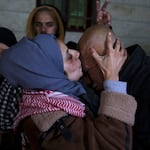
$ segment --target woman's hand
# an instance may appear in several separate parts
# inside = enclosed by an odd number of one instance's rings
[[[96,0],[96,9],[97,15],[96,20],[97,24],[103,24],[107,26],[111,26],[112,21],[112,17],[110,13],[107,11],[106,10],[108,3],[109,5],[109,0],[105,0],[105,1],[102,7],[100,5],[100,0]]]
[[[92,50],[92,55],[95,60],[97,63],[103,74],[104,78],[104,80],[119,80],[119,72],[125,61],[127,57],[127,53],[120,41],[121,40],[117,39],[113,47],[112,41],[111,34],[110,32],[109,32],[106,39],[106,47],[105,51],[106,51],[105,55],[101,56],[100,56],[94,48],[90,49]]]

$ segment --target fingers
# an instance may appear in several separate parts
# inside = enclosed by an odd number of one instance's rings
[[[121,47],[120,51],[124,57],[125,61],[127,57],[127,51],[124,47],[122,43],[121,42]]]
[[[105,1],[101,9],[103,11],[105,11],[109,3],[109,0],[105,0]]]
[[[97,14],[100,10],[100,0],[96,0],[96,8]]]
[[[103,11],[103,16],[105,16],[107,21],[106,23],[109,25],[111,25],[112,21],[112,17],[110,13],[108,11],[104,10]]]
[[[106,38],[106,45],[107,51],[113,50],[117,51],[117,52],[121,50],[121,43],[118,37],[113,45],[112,38],[112,33],[110,32],[108,32]]]
[[[125,59],[127,56],[127,52],[123,45],[119,39],[118,37],[113,45],[112,39],[112,35],[111,32],[108,32],[106,39],[106,53],[108,54],[113,53],[115,53],[113,52],[118,53],[119,51],[120,55],[124,56]]]
[[[127,57],[127,52],[120,40],[117,38],[116,41],[114,48],[114,52],[117,57],[117,55],[120,56],[121,60],[121,64],[123,65]]]
[[[111,36],[111,32],[108,32],[107,36],[106,37],[106,53],[108,53],[113,49],[113,45]]]
[[[97,10],[97,12],[101,10],[101,11],[105,11],[107,9],[107,7],[110,1],[109,0],[105,0],[104,4],[103,4],[102,8],[101,8],[100,0],[96,0],[96,10]],[[101,8],[101,9],[100,8]]]
[[[123,45],[119,39],[120,38],[117,38],[115,44],[114,42],[114,47],[113,47],[115,51],[120,52],[124,55],[126,55],[127,54],[125,49]]]
[[[111,14],[106,10],[109,3],[109,0],[105,0],[104,5],[103,3],[102,9],[100,5],[100,0],[96,0],[96,6],[97,16],[96,20],[98,24],[103,24],[107,26],[111,26],[112,18]]]
[[[100,56],[94,48],[91,48],[91,52],[93,57],[98,64],[99,64],[103,57],[104,56]]]
[[[113,47],[115,51],[119,52],[121,48],[121,44],[119,39],[117,38],[114,44],[114,47]]]

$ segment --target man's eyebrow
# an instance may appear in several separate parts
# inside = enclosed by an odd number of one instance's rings
[[[45,22],[39,21],[35,21],[35,23],[54,23],[54,21],[49,21]]]

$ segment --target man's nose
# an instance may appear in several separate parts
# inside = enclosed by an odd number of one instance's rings
[[[45,24],[42,24],[41,31],[42,33],[46,33],[46,30],[47,28]]]

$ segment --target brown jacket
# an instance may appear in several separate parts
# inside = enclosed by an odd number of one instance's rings
[[[98,113],[98,116],[94,119],[88,112],[86,118],[79,118],[71,116],[63,118],[64,125],[55,123],[55,125],[51,126],[50,130],[46,132],[42,132],[36,125],[36,124],[31,117],[25,119],[22,123],[24,132],[27,136],[30,142],[31,150],[62,150],[60,149],[69,150],[123,150],[127,150],[131,149],[132,145],[132,130],[131,128],[134,122],[134,117],[136,109],[136,102],[132,96],[116,93],[103,91],[101,97],[101,106]]]

